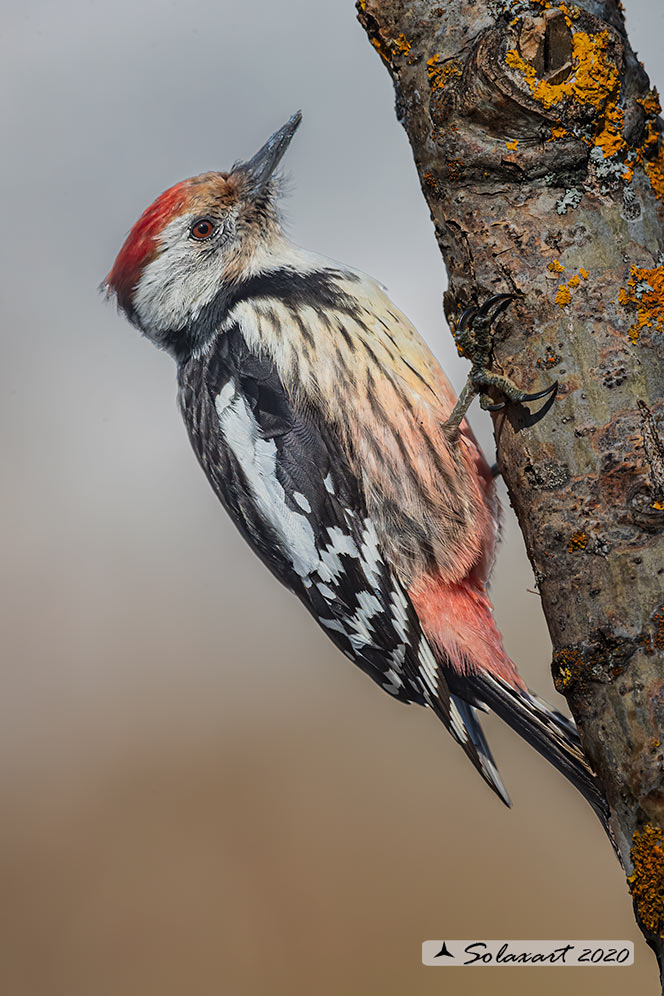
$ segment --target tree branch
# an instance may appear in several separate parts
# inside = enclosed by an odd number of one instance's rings
[[[397,113],[408,134],[449,277],[444,310],[453,329],[463,309],[501,291],[523,294],[499,323],[492,364],[531,392],[558,378],[559,396],[546,417],[536,423],[520,405],[493,417],[499,460],[537,579],[554,648],[552,673],[578,724],[585,749],[605,790],[640,929],[664,966],[664,336],[664,156],[658,98],[627,40],[619,0],[493,0],[480,4],[462,0],[358,0],[358,17],[395,83]]]

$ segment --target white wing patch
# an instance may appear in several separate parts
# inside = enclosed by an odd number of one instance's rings
[[[317,617],[323,626],[344,635],[355,654],[380,649],[380,617],[386,610],[383,601],[389,591],[390,622],[400,642],[394,649],[385,652],[382,688],[394,695],[399,695],[406,685],[404,667],[412,637],[409,602],[399,583],[393,578],[386,592],[383,561],[375,528],[369,517],[353,527],[361,529],[357,543],[352,533],[337,525],[326,528],[326,544],[321,549],[307,515],[312,511],[309,499],[299,491],[290,496],[302,513],[287,503],[285,491],[277,476],[277,447],[274,439],[265,439],[250,407],[231,378],[216,396],[215,405],[224,440],[242,468],[257,508],[279,538],[282,549],[306,587],[314,586],[335,614],[330,618]],[[421,690],[428,704],[433,706],[438,694],[437,665],[434,655],[424,636],[420,633],[416,651]],[[334,607],[344,602],[343,587],[347,566],[342,557],[353,558],[366,580],[366,589],[354,591],[355,609],[339,618]],[[462,743],[468,740],[462,717],[452,701],[450,707],[450,726],[455,737]],[[335,493],[329,474],[324,483],[328,493]],[[353,516],[352,510],[344,509],[346,516]]]
[[[312,527],[305,516],[294,511],[287,504],[284,490],[277,477],[276,459],[277,451],[274,440],[263,438],[258,425],[243,395],[237,392],[233,380],[225,384],[215,401],[221,431],[227,444],[242,468],[253,496],[261,513],[279,537],[296,573],[301,577],[309,575],[318,567],[320,559]]]
[[[307,513],[311,513],[312,510],[309,502],[305,496],[299,492],[293,492],[293,499],[300,508]]]

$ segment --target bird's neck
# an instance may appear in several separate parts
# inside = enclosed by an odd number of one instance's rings
[[[265,276],[278,271],[286,271],[303,275],[324,270],[333,270],[349,272],[349,268],[323,256],[303,248],[290,241],[278,228],[269,240],[264,240],[255,247],[249,260],[244,263],[241,280],[246,280],[254,277]]]

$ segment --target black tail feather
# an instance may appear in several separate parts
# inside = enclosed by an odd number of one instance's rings
[[[472,696],[483,702],[565,776],[581,793],[596,813],[610,838],[615,850],[616,846],[609,823],[609,807],[595,776],[581,749],[579,737],[574,723],[533,693],[518,690],[496,676],[478,672],[464,674],[463,685],[470,688]],[[460,683],[449,677],[448,682],[457,697],[461,692]]]

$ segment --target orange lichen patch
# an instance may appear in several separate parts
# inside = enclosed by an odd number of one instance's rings
[[[545,349],[545,356],[537,358],[536,365],[540,368],[548,369],[557,365],[560,361],[560,357],[548,344]]]
[[[617,102],[611,102],[605,110],[604,123],[602,128],[595,137],[595,145],[601,149],[606,159],[628,149],[628,145],[623,136],[622,131],[624,124],[624,115],[622,110],[617,106]]]
[[[462,76],[462,66],[460,62],[454,59],[441,63],[441,56],[437,52],[432,58],[427,61],[427,74],[430,84],[432,90],[440,90],[444,89],[451,79]]]
[[[630,855],[634,870],[627,880],[639,920],[645,929],[652,935],[664,937],[664,834],[660,828],[652,824],[647,824],[640,830],[636,830],[633,835]]]
[[[403,33],[396,38],[392,44],[392,52],[406,57],[411,55],[412,47],[411,43],[406,38]]]
[[[563,693],[576,681],[583,678],[584,668],[584,661],[579,651],[573,648],[562,648],[554,652],[553,662],[554,682],[557,691]]]
[[[569,304],[571,300],[571,293],[568,287],[564,284],[559,286],[558,290],[555,297],[555,302],[562,308]]]
[[[664,510],[664,501],[655,501],[650,504],[652,508],[660,511]]]
[[[547,268],[550,272],[555,273],[561,273],[565,271],[565,266],[557,260],[553,260],[547,264]]]
[[[589,104],[597,111],[603,110],[611,94],[620,87],[620,77],[618,68],[609,57],[610,36],[608,30],[595,34],[585,32],[575,32],[572,41],[572,57],[574,68],[567,79],[557,85],[538,78],[536,68],[513,49],[507,52],[505,59],[507,65],[519,72],[525,77],[535,100],[547,109],[567,98],[582,104]]]
[[[562,308],[569,304],[572,298],[571,291],[576,289],[580,286],[581,278],[586,281],[589,277],[589,272],[581,267],[578,273],[572,276],[566,284],[559,285],[555,298],[556,303]],[[556,262],[548,265],[548,269],[556,269],[557,272],[562,272],[556,268],[562,265]]]
[[[511,151],[516,151],[518,144],[520,143],[516,139],[505,143],[507,149]]]
[[[448,176],[450,181],[455,182],[459,181],[463,173],[464,167],[464,162],[460,160],[448,160],[447,162]]]
[[[588,537],[586,533],[581,531],[575,533],[569,538],[568,545],[568,552],[571,553],[581,550],[585,550],[588,545]]]
[[[376,50],[381,58],[387,65],[391,65],[391,53],[389,48],[379,36],[374,36],[370,38],[370,42]]]
[[[561,691],[571,685],[573,678],[573,674],[570,668],[564,667],[559,670],[556,686],[559,691]]]
[[[624,306],[634,306],[637,310],[637,320],[627,332],[634,343],[638,340],[642,330],[647,327],[660,331],[664,331],[664,264],[652,269],[640,268],[632,265],[627,289],[621,289],[618,296],[619,303]]]
[[[434,174],[428,170],[423,173],[423,178],[427,186],[434,191],[438,193],[438,184]]]
[[[571,28],[571,22],[578,19],[580,15],[580,11],[579,8],[575,7],[570,8],[564,1],[560,3],[560,8],[565,15],[567,25]]]
[[[644,164],[645,171],[657,199],[664,200],[664,144],[659,150],[656,160],[653,162],[648,162]]]
[[[567,135],[567,131],[563,125],[559,124],[551,127],[551,137],[546,141],[555,141],[561,139]]]
[[[662,109],[657,89],[655,86],[653,89],[648,91],[644,97],[637,97],[636,100],[642,107],[648,117],[657,116],[661,113]]]
[[[657,199],[664,200],[664,148],[658,118],[661,107],[657,90],[653,89],[647,92],[643,98],[637,98],[637,102],[643,107],[646,116],[644,141],[636,148],[632,150],[633,154],[630,161],[626,165],[626,169],[623,178],[627,184],[632,181],[636,165],[642,166]]]
[[[573,34],[572,43],[572,71],[566,80],[555,84],[539,78],[536,69],[515,50],[508,51],[505,60],[508,66],[523,74],[536,102],[548,109],[565,100],[579,104],[590,105],[597,113],[597,126],[593,143],[601,149],[605,159],[627,149],[627,144],[622,134],[624,115],[618,104],[620,93],[620,72],[610,55],[611,37],[607,30],[594,34],[580,31]],[[562,137],[566,131],[560,124],[552,127],[552,139]],[[568,26],[572,26],[569,10],[563,6]]]
[[[656,611],[652,618],[655,629],[652,641],[654,648],[660,651],[664,650],[664,607]],[[654,507],[664,508],[664,503],[660,502],[653,503]]]
[[[382,60],[388,65],[392,66],[392,60],[394,55],[399,55],[406,58],[410,64],[414,61],[414,57],[412,53],[412,44],[407,39],[403,33],[396,38],[388,42],[378,33],[369,39],[370,41],[379,54]]]
[[[645,630],[640,634],[639,641],[646,654],[651,655],[656,652],[660,652],[664,651],[664,606],[662,606],[655,611],[651,617],[652,629]],[[650,507],[664,509],[664,502],[652,502]]]

